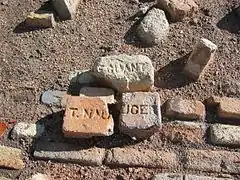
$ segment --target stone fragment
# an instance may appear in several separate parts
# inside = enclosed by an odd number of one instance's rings
[[[166,39],[167,35],[169,31],[169,24],[165,15],[164,11],[154,8],[150,10],[149,10],[145,17],[143,19],[140,23],[137,29],[137,33],[142,42],[149,44],[147,45],[156,45],[161,43],[162,41],[162,40]]]
[[[93,71],[96,76],[104,81],[114,89],[120,92],[149,91],[153,87],[154,83],[154,68],[151,61],[147,56],[141,55],[135,55],[131,56],[124,54],[120,55],[110,56],[105,57],[101,57],[97,59],[93,67]]]
[[[31,12],[30,15],[29,14],[25,20],[25,22],[26,26],[34,28],[51,28],[55,27],[56,24],[53,13],[37,13]]]
[[[84,149],[78,146],[80,145],[61,143],[60,143],[39,142],[34,152],[34,157],[45,160],[53,160],[61,162],[65,162],[74,163],[82,165],[98,166],[102,165],[105,155],[105,149],[101,148],[98,148]]]
[[[85,97],[90,97],[88,98],[94,97],[99,98],[105,102],[107,104],[114,104],[115,102],[114,94],[115,94],[113,90],[111,89],[106,88],[92,87],[84,87],[80,89],[80,96]]]
[[[167,173],[161,173],[156,175],[151,179],[154,180],[184,180],[183,177],[183,175],[181,174]]]
[[[167,12],[170,16],[171,21],[175,22],[180,21],[181,21],[186,17],[190,17],[196,13],[197,13],[199,9],[197,4],[192,0],[157,0],[157,7],[161,8],[162,9]]]
[[[158,131],[161,126],[161,113],[160,106],[161,106],[159,94],[158,93],[146,92],[135,92],[133,93],[124,93],[122,94],[121,105],[121,111],[119,119],[119,128],[121,133],[128,135],[133,138],[139,139],[143,139],[147,138],[153,134],[154,132]]]
[[[107,165],[125,167],[140,167],[155,168],[159,168],[170,169],[174,168],[178,165],[177,158],[176,154],[173,152],[161,151],[147,150],[143,150],[128,148],[113,148],[112,150],[107,153],[106,160],[105,162]]]
[[[53,5],[57,13],[61,20],[68,20],[73,19],[76,13],[78,5],[79,5],[80,0],[52,0]]]
[[[236,126],[220,124],[214,124],[210,126],[210,137],[213,144],[222,145],[235,145],[239,146],[240,144],[240,126]]]
[[[38,173],[34,175],[30,178],[27,180],[51,180],[51,178],[44,174]]]
[[[70,96],[68,99],[65,113],[64,117],[63,128],[63,132],[65,137],[77,137],[82,138],[96,136],[109,136],[113,134],[113,130],[114,124],[112,116],[109,113],[107,104],[102,101],[101,99],[97,98],[87,98],[76,96]]]
[[[44,125],[43,124],[35,123],[29,123],[19,122],[21,123],[17,123],[14,127],[12,131],[12,138],[36,138],[42,135],[45,129]]]
[[[71,84],[72,83],[77,83],[82,85],[89,84],[95,84],[97,81],[96,77],[93,75],[91,71],[87,69],[88,70],[78,70],[72,71],[69,73],[69,77],[68,78]]]
[[[62,103],[63,96],[64,98],[67,94],[68,93],[64,91],[52,90],[48,90],[44,92],[41,97],[41,101],[43,104],[50,105],[60,106],[64,105]]]
[[[220,178],[208,176],[203,176],[199,175],[201,176],[195,175],[190,175],[188,174],[184,176],[184,180],[234,180],[231,178],[232,179],[228,178]]]
[[[17,169],[22,169],[26,166],[25,165],[21,157],[21,150],[16,148],[9,147],[0,145],[0,167],[4,168]]]
[[[210,63],[214,60],[214,56],[217,49],[217,46],[209,40],[202,38],[196,45],[194,50],[192,52],[188,59],[188,60],[184,68],[184,72],[190,77],[195,80],[196,80],[200,79],[206,70]]]
[[[172,118],[184,119],[191,120],[197,119],[202,120],[204,120],[206,112],[205,111],[205,107],[203,103],[199,101],[195,100],[186,100],[179,98],[174,98],[169,100],[168,100],[166,104],[166,110],[165,115]]]
[[[218,116],[221,118],[239,119],[240,119],[240,99],[234,98],[229,98],[225,97],[223,98],[222,98],[218,108]]]

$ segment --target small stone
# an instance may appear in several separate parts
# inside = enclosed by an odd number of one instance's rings
[[[164,11],[154,8],[148,11],[148,12],[139,25],[137,29],[137,33],[142,42],[146,43],[149,45],[156,45],[161,43],[162,41],[162,40],[166,39],[167,35],[169,31],[169,24],[166,18]]]
[[[151,179],[154,180],[184,180],[183,177],[183,175],[181,174],[167,173],[161,173],[156,175]]]
[[[111,89],[106,88],[90,87],[84,87],[80,89],[80,96],[83,97],[87,97],[89,98],[94,97],[99,98],[105,102],[107,104],[114,104],[116,102],[114,96],[114,91]]]
[[[52,90],[48,90],[44,92],[41,97],[41,101],[43,104],[50,105],[61,106],[63,105],[62,102],[63,97],[66,96],[67,92],[63,91]]]
[[[31,11],[30,15],[28,15],[25,21],[26,26],[34,28],[51,28],[55,27],[56,24],[53,13],[38,13],[40,14],[32,12]]]
[[[205,107],[203,103],[199,101],[195,100],[184,100],[180,98],[175,98],[167,101],[166,106],[166,110],[165,115],[172,118],[184,119],[191,120],[199,119],[200,120],[204,120],[206,112],[205,111]]]
[[[103,148],[98,148],[84,149],[74,144],[59,143],[39,142],[37,145],[33,155],[37,158],[39,159],[48,160],[53,160],[57,161],[62,162],[76,163],[82,165],[98,166],[102,165],[105,155],[105,149]]]
[[[181,21],[186,17],[190,17],[197,13],[199,9],[197,4],[192,0],[157,0],[157,6],[165,11],[170,15],[171,21],[175,22],[180,21]]]
[[[240,127],[238,126],[227,125],[221,124],[214,124],[210,126],[210,134],[211,140],[213,144],[222,145],[240,145]]]
[[[218,108],[218,116],[221,118],[238,119],[240,119],[240,99],[234,98],[223,97],[221,100],[221,101]]]
[[[61,20],[69,20],[74,18],[77,10],[78,5],[80,1],[81,0],[52,0],[53,4],[54,7],[57,13]]]
[[[119,55],[105,57],[101,57],[97,59],[93,67],[93,71],[96,77],[101,78],[106,84],[110,86],[114,89],[120,92],[124,92],[145,91],[149,91],[153,87],[154,83],[154,68],[151,61],[147,56],[141,55],[135,55],[131,56],[124,54]]]
[[[44,125],[37,123],[29,123],[19,122],[21,123],[17,123],[14,127],[12,131],[12,138],[20,138],[18,139],[23,138],[37,138],[42,135],[45,129]]]
[[[0,145],[0,167],[14,169],[23,169],[25,166],[23,161],[21,157],[21,150],[16,148],[9,147]]]
[[[114,124],[112,116],[109,113],[107,104],[99,98],[87,98],[76,96],[70,96],[68,99],[64,118],[63,127],[63,132],[65,137],[73,137],[86,138],[96,136],[109,136],[113,134],[113,130]]]
[[[231,178],[232,179],[228,178],[220,178],[208,176],[204,176],[192,175],[188,175],[188,174],[184,176],[184,180],[234,180]]]
[[[71,84],[72,83],[77,83],[82,85],[89,84],[93,84],[97,82],[96,78],[92,73],[90,70],[74,70],[76,71],[71,71],[69,74],[69,78],[68,78]]]
[[[187,62],[184,68],[184,72],[190,77],[195,80],[197,80],[201,78],[209,65],[214,59],[214,56],[217,49],[217,46],[209,40],[202,38],[197,44],[195,47],[195,48],[189,57]]]
[[[121,101],[121,113],[119,119],[119,128],[122,133],[130,136],[131,137],[138,139],[144,139],[149,137],[154,133],[160,129],[161,125],[161,111],[160,106],[161,106],[159,94],[158,93],[146,92],[135,92],[133,93],[123,93]]]
[[[51,180],[51,178],[50,178],[46,175],[44,174],[38,173],[34,175],[30,178],[27,180]]]

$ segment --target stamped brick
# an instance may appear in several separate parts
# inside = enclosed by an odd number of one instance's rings
[[[65,113],[64,117],[63,128],[63,132],[65,137],[78,137],[80,138],[96,136],[109,136],[113,134],[113,128],[114,124],[112,116],[109,114],[107,104],[102,101],[101,99],[97,98],[87,98],[76,96],[70,96],[68,99]]]
[[[217,48],[217,46],[209,40],[203,38],[196,44],[195,48],[189,57],[189,58],[184,68],[184,72],[190,77],[195,80],[196,80],[200,79],[206,70],[210,63],[214,60],[214,56],[216,52]]]
[[[218,116],[221,118],[227,118],[236,119],[240,119],[240,99],[234,98],[223,97],[221,100],[221,101],[218,107]]]
[[[112,166],[129,167],[138,167],[159,168],[165,168],[167,169],[176,168],[178,164],[176,154],[173,152],[164,151],[144,150],[135,149],[127,148],[115,148],[110,151],[107,154],[105,163],[108,165]]]
[[[132,93],[123,93],[121,101],[121,111],[119,119],[119,128],[121,132],[134,138],[139,139],[143,139],[149,137],[161,127],[161,113],[160,106],[161,106],[159,94],[158,93],[144,92],[136,92]]]
[[[67,162],[74,163],[82,165],[98,166],[102,165],[105,155],[105,149],[100,148],[82,149],[79,145],[63,143],[55,143],[43,142],[39,142],[36,147],[36,148],[34,152],[34,157],[39,159],[48,160],[55,160],[61,162]]]
[[[31,12],[30,15],[28,15],[25,21],[26,26],[34,28],[51,28],[55,27],[56,24],[53,13],[37,13]]]
[[[166,106],[166,110],[165,115],[169,117],[174,118],[190,120],[198,119],[200,120],[204,120],[206,112],[205,111],[205,107],[203,103],[199,101],[195,100],[186,100],[179,98],[175,98],[167,101]]]
[[[222,145],[235,145],[240,146],[240,126],[236,126],[220,124],[212,124],[210,128],[210,135],[211,141],[213,144]]]
[[[114,92],[112,89],[105,88],[93,87],[84,87],[80,89],[80,96],[85,97],[90,97],[90,98],[94,97],[99,98],[105,102],[105,103],[110,104],[114,104],[116,102],[114,96],[115,93]]]
[[[26,166],[25,165],[21,157],[21,150],[19,149],[0,145],[0,167],[14,169],[22,169]]]

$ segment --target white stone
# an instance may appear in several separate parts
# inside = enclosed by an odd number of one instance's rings
[[[51,28],[55,27],[56,24],[53,13],[37,13],[31,12],[30,15],[28,15],[25,21],[26,26],[34,28]]]
[[[102,82],[116,90],[120,92],[125,92],[144,91],[148,91],[153,88],[154,82],[154,68],[151,61],[147,56],[141,55],[134,55],[130,56],[125,54],[110,56],[105,57],[101,57],[95,61],[93,68],[94,75],[102,80]]]
[[[39,173],[38,173],[34,175],[30,178],[27,180],[50,180],[50,179],[47,175]]]
[[[15,138],[24,138],[28,137],[32,138],[36,138],[42,135],[45,129],[46,128],[42,125],[37,123],[29,123],[19,122],[21,123],[17,123],[14,127],[12,131],[12,137]]]
[[[85,84],[93,84],[97,82],[96,77],[90,72],[91,71],[87,69],[85,70],[78,70],[72,71],[69,73],[69,77],[68,78],[71,84],[72,83],[76,83],[84,85]]]
[[[144,42],[148,44],[149,45],[154,45],[158,44],[162,42],[162,40],[166,38],[169,31],[169,24],[165,15],[164,11],[154,8],[148,11],[148,12],[139,25],[137,29],[137,33],[142,42]]]

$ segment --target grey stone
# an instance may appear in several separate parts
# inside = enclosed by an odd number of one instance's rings
[[[187,174],[187,176],[186,174],[184,180],[234,180],[231,178],[232,179],[228,178],[220,178],[208,176],[191,175]]]
[[[148,12],[139,25],[137,29],[137,33],[139,37],[141,40],[149,45],[154,45],[158,44],[162,42],[162,40],[166,38],[169,31],[169,24],[166,18],[164,11],[154,8],[148,11]]]
[[[75,163],[82,165],[98,166],[102,165],[105,155],[105,149],[99,148],[84,149],[74,144],[59,143],[39,142],[34,152],[34,157],[45,160],[55,160],[60,162],[64,162]]]
[[[69,77],[68,78],[71,84],[72,83],[76,83],[84,85],[87,84],[93,84],[97,82],[97,80],[95,76],[93,75],[91,71],[87,69],[88,70],[78,70],[72,71],[69,73]]]
[[[101,78],[107,85],[120,92],[124,92],[145,91],[149,91],[153,87],[154,83],[154,68],[151,61],[147,56],[141,55],[135,55],[131,56],[124,54],[119,55],[105,57],[101,57],[95,61],[95,63],[93,67],[93,71],[96,77]]]
[[[60,18],[60,19],[65,20],[73,19],[76,13],[77,8],[80,1],[81,0],[52,0],[53,4],[54,7],[57,13]]]
[[[161,125],[161,111],[160,107],[161,105],[160,98],[158,93],[146,92],[136,92],[132,93],[124,93],[122,94],[121,105],[121,111],[119,119],[119,128],[121,133],[128,135],[133,138],[138,139],[144,139],[149,137],[154,133],[160,129]]]
[[[55,27],[56,24],[53,13],[37,13],[31,12],[30,15],[28,15],[25,21],[25,25],[29,27],[38,28],[51,28]]]
[[[183,175],[181,174],[167,173],[161,173],[156,175],[151,179],[154,180],[184,180],[183,177]]]
[[[214,124],[210,126],[210,134],[211,140],[213,144],[222,145],[240,145],[240,127],[238,126],[229,125],[219,124]]]
[[[19,122],[21,123],[17,123],[14,127],[12,131],[12,138],[28,138],[28,137],[32,138],[36,138],[42,135],[45,129],[45,128],[43,124],[35,123],[29,123]]]
[[[48,90],[44,92],[41,97],[41,101],[43,104],[52,105],[58,106],[62,106],[62,100],[65,95],[66,97],[67,92],[63,91],[52,90]]]
[[[195,48],[189,57],[187,62],[184,68],[184,72],[190,77],[195,80],[196,80],[200,79],[206,70],[210,63],[214,60],[214,56],[216,52],[217,48],[217,46],[209,40],[203,38],[196,44]]]

